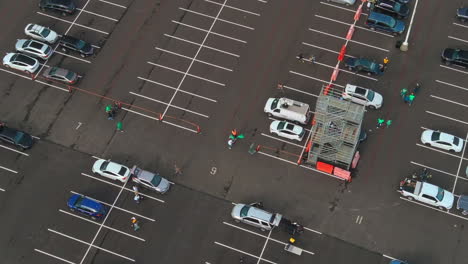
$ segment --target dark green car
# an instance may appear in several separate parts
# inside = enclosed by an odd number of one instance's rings
[[[365,72],[369,75],[373,74],[374,75],[379,75],[383,73],[383,65],[379,64],[372,60],[365,58],[347,58],[345,62],[345,67],[352,71],[359,72]]]

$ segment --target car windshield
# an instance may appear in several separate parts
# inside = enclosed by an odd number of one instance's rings
[[[50,52],[51,48],[52,47],[48,46],[45,51],[44,53],[47,54]]]
[[[459,140],[461,140],[457,137],[454,137],[453,144],[458,146],[459,144]]]
[[[272,215],[270,219],[270,223],[273,224],[276,217],[276,214],[272,214]]]
[[[31,42],[29,39],[28,41],[26,41],[23,43],[22,48],[25,48],[29,46]]]
[[[375,96],[375,92],[370,90],[369,90],[367,95],[367,99],[370,101],[374,101],[373,100]]]
[[[126,168],[122,166],[118,174],[124,176],[126,174],[127,170]]]
[[[396,2],[394,2],[394,7],[393,8],[396,12],[400,12],[401,10],[402,5],[400,3]]]
[[[109,164],[109,163],[110,162],[107,161],[103,162],[103,163],[100,167],[101,172],[102,171],[106,170],[106,169]]]
[[[277,129],[280,130],[284,129],[286,122],[279,122],[278,125]]]
[[[17,143],[21,142],[22,138],[23,138],[24,134],[23,132],[17,132],[15,136],[14,142],[15,141]]]
[[[84,199],[83,197],[80,197],[76,200],[75,205],[77,207],[81,207],[82,203]]]
[[[152,185],[155,186],[159,186],[160,182],[161,182],[162,178],[159,174],[156,174],[151,181]]]
[[[397,22],[396,21],[394,18],[390,17],[388,17],[387,23],[389,27],[393,28],[395,27]]]
[[[42,36],[42,37],[46,38],[51,32],[52,31],[46,28],[45,28],[40,32]]]
[[[249,209],[250,211],[250,206],[245,205],[240,211],[240,216],[242,217],[246,217],[248,213]]]
[[[442,201],[444,197],[444,191],[443,189],[439,187],[438,190],[438,192],[436,198],[440,201]]]
[[[294,125],[293,124],[289,124],[286,126],[287,130],[293,131],[294,129]]]
[[[79,40],[76,44],[77,48],[79,49],[83,49],[85,46],[86,44],[87,43],[81,40]]]
[[[440,132],[433,132],[431,138],[432,141],[438,141],[440,138]]]
[[[65,79],[72,80],[74,79],[74,73],[70,71],[68,71],[68,72],[65,77],[67,78]]]
[[[279,99],[274,99],[271,106],[271,109],[276,109],[276,108],[278,104]]]

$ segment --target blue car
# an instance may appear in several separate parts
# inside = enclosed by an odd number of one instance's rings
[[[369,14],[367,19],[365,23],[366,26],[373,30],[377,30],[389,32],[393,34],[394,35],[398,35],[403,33],[405,29],[405,23],[402,21],[394,18],[388,15],[383,14],[371,11]]]
[[[93,220],[101,219],[105,217],[107,213],[107,208],[102,204],[96,201],[81,195],[75,194],[68,199],[68,200],[67,204],[70,210],[73,211],[77,211],[83,214],[90,216]]]
[[[407,264],[409,263],[398,260],[393,260],[389,263],[392,264]]]
[[[369,75],[373,74],[374,75],[378,75],[382,74],[383,65],[379,64],[372,60],[365,58],[347,58],[345,61],[345,67],[346,67],[351,71],[360,72],[364,72],[368,74]]]

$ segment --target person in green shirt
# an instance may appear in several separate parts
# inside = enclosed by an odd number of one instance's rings
[[[415,98],[415,96],[412,92],[409,96],[409,103],[408,101],[409,106],[411,106]]]
[[[380,118],[377,119],[378,123],[376,128],[378,129],[378,128],[382,127],[385,122],[385,120]]]

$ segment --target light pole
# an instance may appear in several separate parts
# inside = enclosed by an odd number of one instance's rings
[[[413,13],[412,14],[408,30],[406,37],[404,41],[400,47],[400,50],[403,51],[407,51],[408,49],[409,44],[408,42],[412,26],[414,18],[417,8],[417,7],[419,0],[416,0]]]

